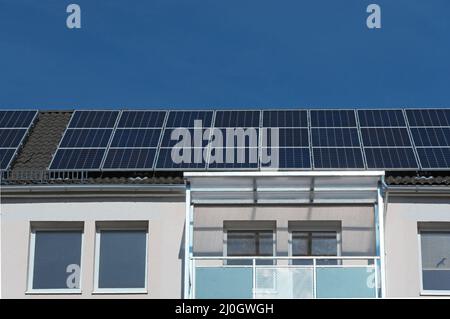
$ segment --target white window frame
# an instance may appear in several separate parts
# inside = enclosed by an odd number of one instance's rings
[[[425,226],[421,228],[419,225],[418,230],[418,248],[419,266],[420,288],[420,295],[427,296],[450,296],[450,290],[427,290],[423,289],[423,274],[422,253],[422,245],[421,236],[422,232],[450,232],[450,228],[446,226],[429,228]]]
[[[82,294],[83,271],[84,245],[85,236],[84,231],[84,225],[81,227],[76,226],[72,227],[64,227],[52,226],[39,226],[30,228],[29,247],[29,254],[27,284],[27,289],[25,294]],[[35,252],[35,248],[36,232],[40,231],[53,231],[57,232],[72,231],[81,231],[81,243],[79,283],[79,288],[77,289],[66,288],[56,289],[33,289]]]
[[[149,254],[148,256],[149,234],[149,227],[139,226],[125,226],[126,222],[117,222],[117,226],[103,226],[99,225],[96,227],[95,242],[94,282],[94,289],[93,294],[148,294],[148,262]],[[131,231],[145,231],[146,235],[145,254],[145,286],[142,288],[98,288],[99,278],[100,254],[101,236],[101,231]]]
[[[291,257],[296,257],[293,254],[293,246],[292,248],[293,240],[293,232],[336,232],[337,247],[336,251],[337,257],[342,256],[342,227],[338,227],[333,225],[326,225],[325,221],[323,226],[319,225],[310,226],[306,224],[303,227],[302,225],[289,228],[289,234],[288,255]],[[293,260],[291,258],[288,263],[293,266]],[[337,260],[338,264],[341,261]],[[311,256],[312,258],[316,256]],[[309,256],[304,256],[307,257]]]

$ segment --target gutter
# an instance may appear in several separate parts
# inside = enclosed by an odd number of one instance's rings
[[[138,185],[124,184],[109,184],[105,185],[101,184],[79,185],[5,185],[0,187],[1,195],[3,197],[58,197],[70,195],[86,197],[98,197],[100,192],[102,196],[123,197],[127,197],[135,195],[140,196],[150,195],[151,196],[184,196],[185,192],[185,184],[152,184],[146,185],[142,184]]]
[[[450,195],[450,186],[426,186],[422,185],[408,186],[399,186],[385,185],[385,189],[389,194],[396,195],[400,194],[403,195],[410,195],[414,196],[421,195],[428,195],[432,194],[439,195]]]

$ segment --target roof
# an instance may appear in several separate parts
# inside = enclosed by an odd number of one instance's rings
[[[14,160],[9,171],[3,172],[2,185],[59,184],[143,184],[176,185],[184,184],[183,171],[158,172],[154,171],[144,171],[138,172],[126,171],[104,172],[78,172],[56,173],[47,170],[57,149],[61,139],[74,111],[40,111],[37,119]],[[420,172],[412,171],[406,172],[395,171],[386,173],[386,183],[393,185],[450,185],[450,172]]]

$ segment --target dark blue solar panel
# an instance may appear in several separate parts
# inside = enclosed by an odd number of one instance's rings
[[[112,133],[113,129],[67,129],[63,139],[60,145],[61,148],[79,148],[102,147],[106,147],[108,143]]]
[[[270,147],[309,147],[309,134],[307,129],[282,128],[278,129],[274,128],[263,128],[262,131],[262,145]]]
[[[403,114],[402,110],[358,110],[359,123],[361,127],[391,127],[406,126],[406,123]]]
[[[272,148],[262,148],[261,151],[260,164],[261,162],[261,168],[268,169],[268,168],[275,169],[306,169],[311,168],[310,155],[309,148],[278,148],[280,149]]]
[[[258,166],[259,148],[227,148],[225,149],[221,149],[222,153],[216,149],[211,149],[211,157],[209,163],[208,169],[217,170],[226,169],[249,170],[258,169],[259,165]]]
[[[144,128],[161,127],[163,126],[166,113],[166,111],[123,111],[118,124],[118,127],[122,128],[126,127],[127,128]]]
[[[0,127],[5,128],[17,128],[19,127],[24,128],[28,128],[32,122],[37,112],[38,111],[0,111]]]
[[[450,126],[450,109],[429,109],[415,110],[408,109],[406,112],[410,126]]]
[[[360,145],[357,128],[311,128],[312,142],[313,147],[359,147]]]
[[[263,127],[308,127],[307,110],[281,110],[279,111],[263,111]]]
[[[313,148],[313,155],[314,167],[317,169],[364,169],[364,166],[362,154],[360,148]]]
[[[215,127],[259,127],[260,115],[260,111],[216,111]]]
[[[15,149],[0,149],[0,170],[3,170],[7,169],[10,162],[15,153]]]
[[[111,147],[123,147],[127,148],[138,147],[157,147],[161,133],[161,129],[116,129],[113,139],[111,143]]]
[[[203,148],[161,148],[159,151],[158,157],[155,169],[168,170],[183,169],[200,170],[204,170],[206,167],[206,161],[204,155],[205,153]]]
[[[119,116],[119,111],[75,111],[73,115],[69,124],[69,128],[113,128],[115,125],[118,114]]]
[[[55,170],[96,170],[100,169],[101,162],[106,149],[58,149],[56,154],[51,165],[50,169]]]
[[[411,128],[412,136],[416,147],[423,146],[450,146],[450,128]]]
[[[213,115],[213,111],[171,111],[168,118],[167,122],[166,127],[172,128],[177,127],[182,127],[193,128],[195,124],[195,121],[201,121],[202,127],[210,127]]]
[[[166,128],[164,134],[162,142],[160,147],[174,147],[172,146],[181,147],[203,147],[207,145],[209,140],[211,129],[198,129],[176,128]]]
[[[422,168],[423,169],[449,169],[450,165],[450,148],[417,148],[417,151]]]
[[[418,165],[416,161],[414,153],[412,148],[369,148],[365,147],[364,150],[366,158],[367,166],[370,169],[418,169]]]
[[[311,118],[311,126],[314,127],[355,127],[356,123],[355,112],[352,110],[311,110],[310,114]]]
[[[361,128],[362,139],[364,146],[411,146],[411,142],[406,128]]]
[[[259,128],[233,128],[221,129],[215,128],[212,130],[211,141],[216,141],[225,147],[258,147],[259,143]]]
[[[24,136],[27,131],[26,129],[0,129],[0,147],[3,148],[15,148],[19,146]]]
[[[135,148],[131,149],[125,149],[121,148],[117,149],[111,148],[108,152],[103,168],[104,170],[113,169],[144,169],[151,170],[153,166],[153,162],[155,157],[156,151],[154,148],[148,149]]]

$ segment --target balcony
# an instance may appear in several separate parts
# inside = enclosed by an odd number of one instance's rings
[[[298,298],[378,298],[380,294],[380,257],[366,257],[344,256],[334,257],[327,256],[323,257],[191,257],[192,297],[200,299],[204,298],[215,299],[223,298],[238,299],[257,299]]]

